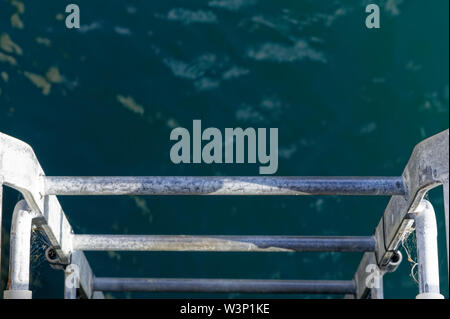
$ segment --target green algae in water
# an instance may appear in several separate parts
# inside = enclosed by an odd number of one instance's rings
[[[24,72],[24,75],[38,88],[42,90],[42,94],[45,95],[49,95],[51,90],[51,85],[43,76],[33,73],[28,72]]]
[[[12,66],[17,66],[17,61],[13,56],[7,55],[1,52],[0,53],[0,62],[5,63],[7,63],[11,65]]]
[[[12,54],[22,55],[24,53],[23,52],[20,46],[13,42],[13,41],[9,35],[5,33],[0,34],[0,49],[1,49],[6,52]]]
[[[141,105],[135,102],[134,98],[130,96],[124,97],[126,96],[121,95],[117,95],[117,100],[126,108],[131,111],[140,115],[143,115],[144,113],[144,107]]]

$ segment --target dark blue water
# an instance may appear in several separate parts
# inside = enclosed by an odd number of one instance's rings
[[[23,140],[32,145],[47,175],[258,175],[258,165],[174,165],[169,158],[171,129],[178,126],[192,128],[192,119],[201,119],[204,127],[279,127],[280,153],[278,175],[400,175],[415,144],[449,127],[449,83],[448,0],[369,1],[381,6],[381,29],[369,30],[364,26],[366,1],[352,0],[294,0],[98,1],[77,0],[81,10],[81,27],[79,31],[65,29],[64,20],[65,3],[60,1],[0,1],[0,34],[3,40],[0,49],[0,131]],[[63,197],[60,201],[76,233],[155,234],[290,235],[370,235],[378,223],[389,198],[329,197],[139,197]],[[362,254],[316,253],[282,254],[206,253],[88,253],[91,264],[97,276],[292,279],[351,279]],[[33,268],[33,290],[36,297],[62,297],[62,273],[51,269],[44,263]],[[398,271],[385,277],[386,298],[413,298],[417,293],[417,286],[409,274],[411,265],[405,260]],[[442,197],[440,188],[431,194],[439,221],[442,289],[448,296]],[[11,210],[19,195],[13,191],[6,190],[4,233],[9,231]],[[185,297],[177,294],[110,294],[115,297]]]

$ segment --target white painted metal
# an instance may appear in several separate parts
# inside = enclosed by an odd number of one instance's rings
[[[356,292],[354,297],[357,299],[383,299],[384,294],[383,287],[383,279],[384,273],[379,267],[376,261],[376,257],[374,252],[366,252],[363,256],[354,276],[354,280],[356,288]],[[345,297],[350,298],[350,295]]]
[[[436,293],[423,293],[416,296],[416,299],[444,299],[444,296],[440,294]]]
[[[449,195],[449,179],[446,179],[443,185],[444,192],[444,196],[445,216],[446,230],[447,250],[447,263],[448,269],[450,267],[449,260],[449,230],[450,232],[449,227],[450,227],[449,222],[449,200],[450,202]]]
[[[382,218],[376,229],[375,234],[377,241],[377,262],[382,267],[387,264],[403,239],[405,235],[410,232],[413,221],[407,216],[414,212],[428,191],[441,185],[448,181],[449,175],[449,129],[428,138],[416,145],[406,167],[402,175],[407,191],[406,195],[402,196],[392,196],[386,208]]]
[[[31,291],[29,291],[30,265],[30,245],[32,220],[34,215],[24,200],[21,200],[15,207],[12,219],[10,242],[10,255],[9,282],[8,291],[6,291],[4,295],[5,299],[28,297],[31,298]]]
[[[435,212],[431,203],[427,200],[423,200],[415,211],[416,236],[417,242],[418,269],[419,281],[419,298],[429,297],[434,295],[437,297],[444,297],[440,295],[439,278],[439,264],[437,238],[437,226]]]
[[[1,260],[2,254],[2,221],[3,203],[3,178],[0,174],[0,279],[2,275],[1,268],[2,270],[1,264],[2,258]]]
[[[44,195],[44,183],[43,178],[45,175],[31,147],[27,144],[19,140],[5,134],[0,133],[0,177],[3,181],[3,185],[13,188],[22,193],[29,208],[33,211],[34,215],[32,222],[33,224],[43,230],[59,258],[59,262],[63,264],[69,264],[72,250],[72,228],[67,219],[56,197]],[[5,298],[12,297],[31,297],[31,293],[19,293],[16,291],[4,291]]]
[[[45,233],[62,262],[68,262],[71,248],[71,237],[72,229],[56,197],[57,196],[44,196],[44,183],[43,178],[45,175],[36,157],[32,148],[27,144],[10,136],[0,133],[0,175],[2,175],[4,180],[4,185],[11,187],[21,192],[30,208],[37,214],[34,223],[40,227]]]

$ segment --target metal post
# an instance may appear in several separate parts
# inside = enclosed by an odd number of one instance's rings
[[[33,215],[25,201],[23,200],[17,203],[15,207],[12,219],[10,242],[10,255],[9,278],[9,283],[8,290],[4,290],[4,299],[32,299],[32,293],[29,289],[30,248],[31,230]]]
[[[65,270],[65,284],[64,297],[67,299],[104,299],[104,294],[100,291],[93,291],[93,285],[94,275],[87,259],[82,251],[74,250],[71,255],[71,264],[68,265]]]
[[[417,242],[418,268],[419,280],[419,294],[416,299],[443,299],[444,297],[440,294],[439,281],[438,246],[437,248],[437,227],[434,208],[428,200],[423,200],[415,211],[416,236]]]
[[[2,217],[3,199],[3,178],[4,177],[0,176],[0,279],[2,278],[2,274],[1,270],[2,270],[1,264],[2,258]]]
[[[355,294],[355,284],[353,280],[349,281],[313,281],[291,280],[258,280],[226,279],[169,279],[137,278],[94,278],[94,290],[111,291],[161,292],[197,292],[220,293],[285,293],[308,294]]]
[[[375,238],[371,236],[363,237],[312,237],[290,236],[175,236],[153,235],[74,235],[72,240],[73,250],[88,251],[215,251],[238,252],[282,252],[305,251],[315,252],[320,251],[355,252],[375,251]]]
[[[447,178],[444,183],[443,186],[444,192],[444,196],[445,216],[446,230],[447,250],[447,268],[449,268],[450,267],[449,260],[449,226],[450,228],[449,221],[449,179]]]
[[[69,264],[64,271],[65,275],[64,282],[64,299],[77,299],[77,290],[80,286],[79,270],[78,266],[73,267],[73,264]]]
[[[378,280],[378,284],[377,286],[370,289],[370,299],[384,299],[384,286],[383,279],[383,275],[380,271],[380,274]]]
[[[354,280],[356,288],[355,294],[352,296],[346,296],[346,298],[365,299],[383,299],[383,271],[381,271],[376,262],[376,257],[374,252],[366,252],[363,256],[354,276]]]
[[[218,177],[214,176],[200,177],[148,176],[126,177],[53,177],[45,176],[44,179],[46,195],[367,195],[380,196],[405,195],[405,188],[402,177],[273,177]]]

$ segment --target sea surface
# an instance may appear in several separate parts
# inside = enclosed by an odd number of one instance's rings
[[[258,164],[197,164],[175,165],[170,160],[170,131],[177,126],[192,129],[193,119],[201,119],[204,127],[279,128],[279,176],[400,176],[416,143],[449,127],[449,1],[445,0],[289,0],[195,0],[187,1],[75,0],[81,11],[81,29],[65,28],[65,1],[0,0],[0,131],[25,141],[31,145],[47,175],[221,175],[258,175]],[[300,235],[372,235],[389,199],[385,197],[124,197],[60,197],[60,202],[77,234]],[[203,278],[305,279],[351,280],[361,258],[361,253],[154,253],[97,252],[86,253],[96,276]],[[50,269],[42,255],[45,239],[35,235],[33,240],[32,289],[36,298],[61,298],[63,291],[63,272]],[[398,271],[385,276],[385,298],[414,298],[418,291],[404,250],[404,260]],[[442,291],[448,297],[442,191],[438,189],[430,193],[438,218]],[[3,228],[2,290],[5,286],[8,248],[6,244],[13,206],[20,197],[19,193],[5,189]],[[242,295],[107,293],[109,298],[210,297],[261,297],[257,295]],[[365,5],[376,2],[381,7],[381,29],[365,28]],[[415,259],[414,238],[404,244]]]

